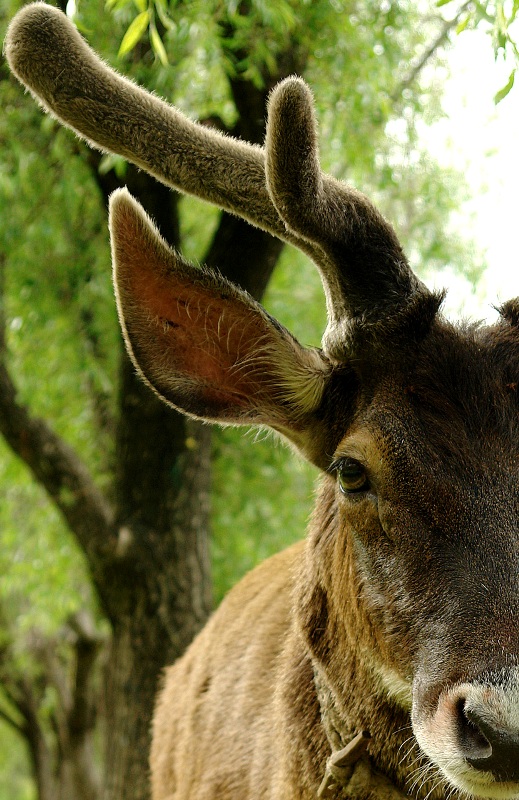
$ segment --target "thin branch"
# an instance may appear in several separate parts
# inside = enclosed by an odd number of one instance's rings
[[[429,61],[446,41],[450,33],[458,24],[462,16],[472,4],[474,0],[467,0],[458,10],[456,14],[452,19],[445,21],[438,35],[418,60],[417,60],[408,74],[401,82],[391,95],[391,101],[396,102],[400,99],[403,92],[413,84]]]
[[[21,736],[27,739],[27,721],[19,707],[18,702],[21,690],[20,683],[13,679],[8,669],[10,654],[10,649],[6,647],[0,649],[0,683],[2,688],[2,692],[7,702],[13,708],[9,709],[0,707],[0,719],[2,719]],[[20,719],[16,719],[15,714],[19,715]]]
[[[0,253],[0,432],[13,451],[29,468],[38,482],[43,486],[75,535],[86,554],[91,566],[95,569],[99,560],[116,542],[113,527],[113,512],[109,503],[95,484],[88,470],[73,449],[55,433],[45,421],[31,415],[27,407],[18,401],[16,388],[7,365],[7,350],[5,332],[5,314],[3,310],[3,292],[5,276],[5,257]]]
[[[15,454],[20,457],[31,470],[38,482],[44,487],[74,533],[94,567],[101,553],[106,551],[112,537],[112,511],[109,504],[94,483],[87,469],[71,447],[56,434],[43,419],[31,416],[26,406],[18,402],[16,389],[5,363],[0,362],[0,431]]]
[[[6,723],[13,729],[22,737],[26,738],[27,734],[26,727],[22,724],[18,722],[9,714],[4,710],[0,707],[0,719]]]
[[[35,698],[32,685],[22,677],[18,677],[3,671],[1,676],[2,688],[8,700],[24,721],[19,723],[12,720],[13,725],[27,741],[30,744],[38,739],[44,740],[43,734],[39,721],[37,712],[38,704]],[[0,716],[6,721],[10,721],[10,715],[4,710],[0,708]]]
[[[52,715],[53,727],[60,746],[61,752],[66,752],[68,748],[69,735],[68,726],[68,717],[72,704],[72,694],[69,684],[69,677],[67,669],[58,656],[57,640],[43,637],[33,649],[33,654],[36,659],[40,660],[44,666],[46,684],[54,688],[58,701],[55,705]]]
[[[38,796],[42,798],[56,797],[54,771],[54,761],[52,752],[46,739],[45,734],[38,715],[38,706],[28,682],[20,681],[20,690],[22,694],[17,706],[26,721],[25,738],[28,746],[38,790]]]
[[[2,684],[3,691],[11,705],[18,710],[18,701],[16,696],[13,690],[13,686],[16,686],[16,690],[20,688],[14,684],[11,678],[12,677],[3,671],[0,675],[0,680]]]

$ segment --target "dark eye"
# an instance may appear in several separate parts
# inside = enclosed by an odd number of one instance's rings
[[[369,483],[367,478],[366,471],[361,463],[351,458],[342,458],[336,464],[335,469],[337,473],[339,485],[341,492],[345,494],[349,494],[366,491],[369,487]]]

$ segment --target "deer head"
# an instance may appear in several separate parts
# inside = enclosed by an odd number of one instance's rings
[[[117,304],[127,347],[139,373],[166,402],[186,413],[209,422],[267,426],[278,432],[324,472],[295,612],[299,629],[338,720],[361,723],[363,698],[351,697],[353,667],[370,678],[391,735],[390,713],[410,715],[424,770],[443,775],[447,792],[457,790],[475,797],[519,798],[519,432],[518,428],[519,302],[506,303],[495,326],[453,325],[440,316],[441,295],[430,292],[413,274],[392,228],[362,194],[322,173],[319,164],[316,125],[310,91],[300,78],[288,78],[271,93],[265,148],[238,142],[186,120],[179,112],[106,68],[60,12],[38,3],[21,10],[10,27],[5,50],[12,69],[45,108],[95,146],[121,154],[171,186],[225,208],[301,249],[314,261],[322,277],[329,319],[320,350],[304,347],[252,299],[213,271],[193,267],[167,246],[141,207],[124,189],[111,196],[110,223]],[[403,774],[390,741],[372,751],[388,774]]]

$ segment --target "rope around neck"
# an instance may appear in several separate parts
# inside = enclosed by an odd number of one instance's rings
[[[352,731],[344,730],[341,718],[331,691],[314,666],[314,680],[321,712],[322,723],[332,752],[326,763],[324,776],[318,791],[317,798],[348,797],[353,799],[366,791],[370,791],[370,796],[379,800],[409,800],[409,796],[396,787],[387,777],[373,770],[368,760],[363,759],[371,737],[367,731],[362,731],[354,736]],[[349,743],[345,744],[349,738]]]
[[[360,731],[347,746],[333,753],[327,761],[326,766],[325,774],[318,791],[318,798],[332,797],[336,790],[346,786],[352,775],[353,767],[365,752],[371,736],[368,731]]]

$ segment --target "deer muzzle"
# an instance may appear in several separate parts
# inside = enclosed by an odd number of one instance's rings
[[[471,682],[458,683],[440,692],[435,701],[435,687],[426,688],[422,682],[416,684],[413,701],[413,728],[420,747],[439,768],[451,784],[475,797],[486,798],[519,798],[519,667],[493,672]]]

